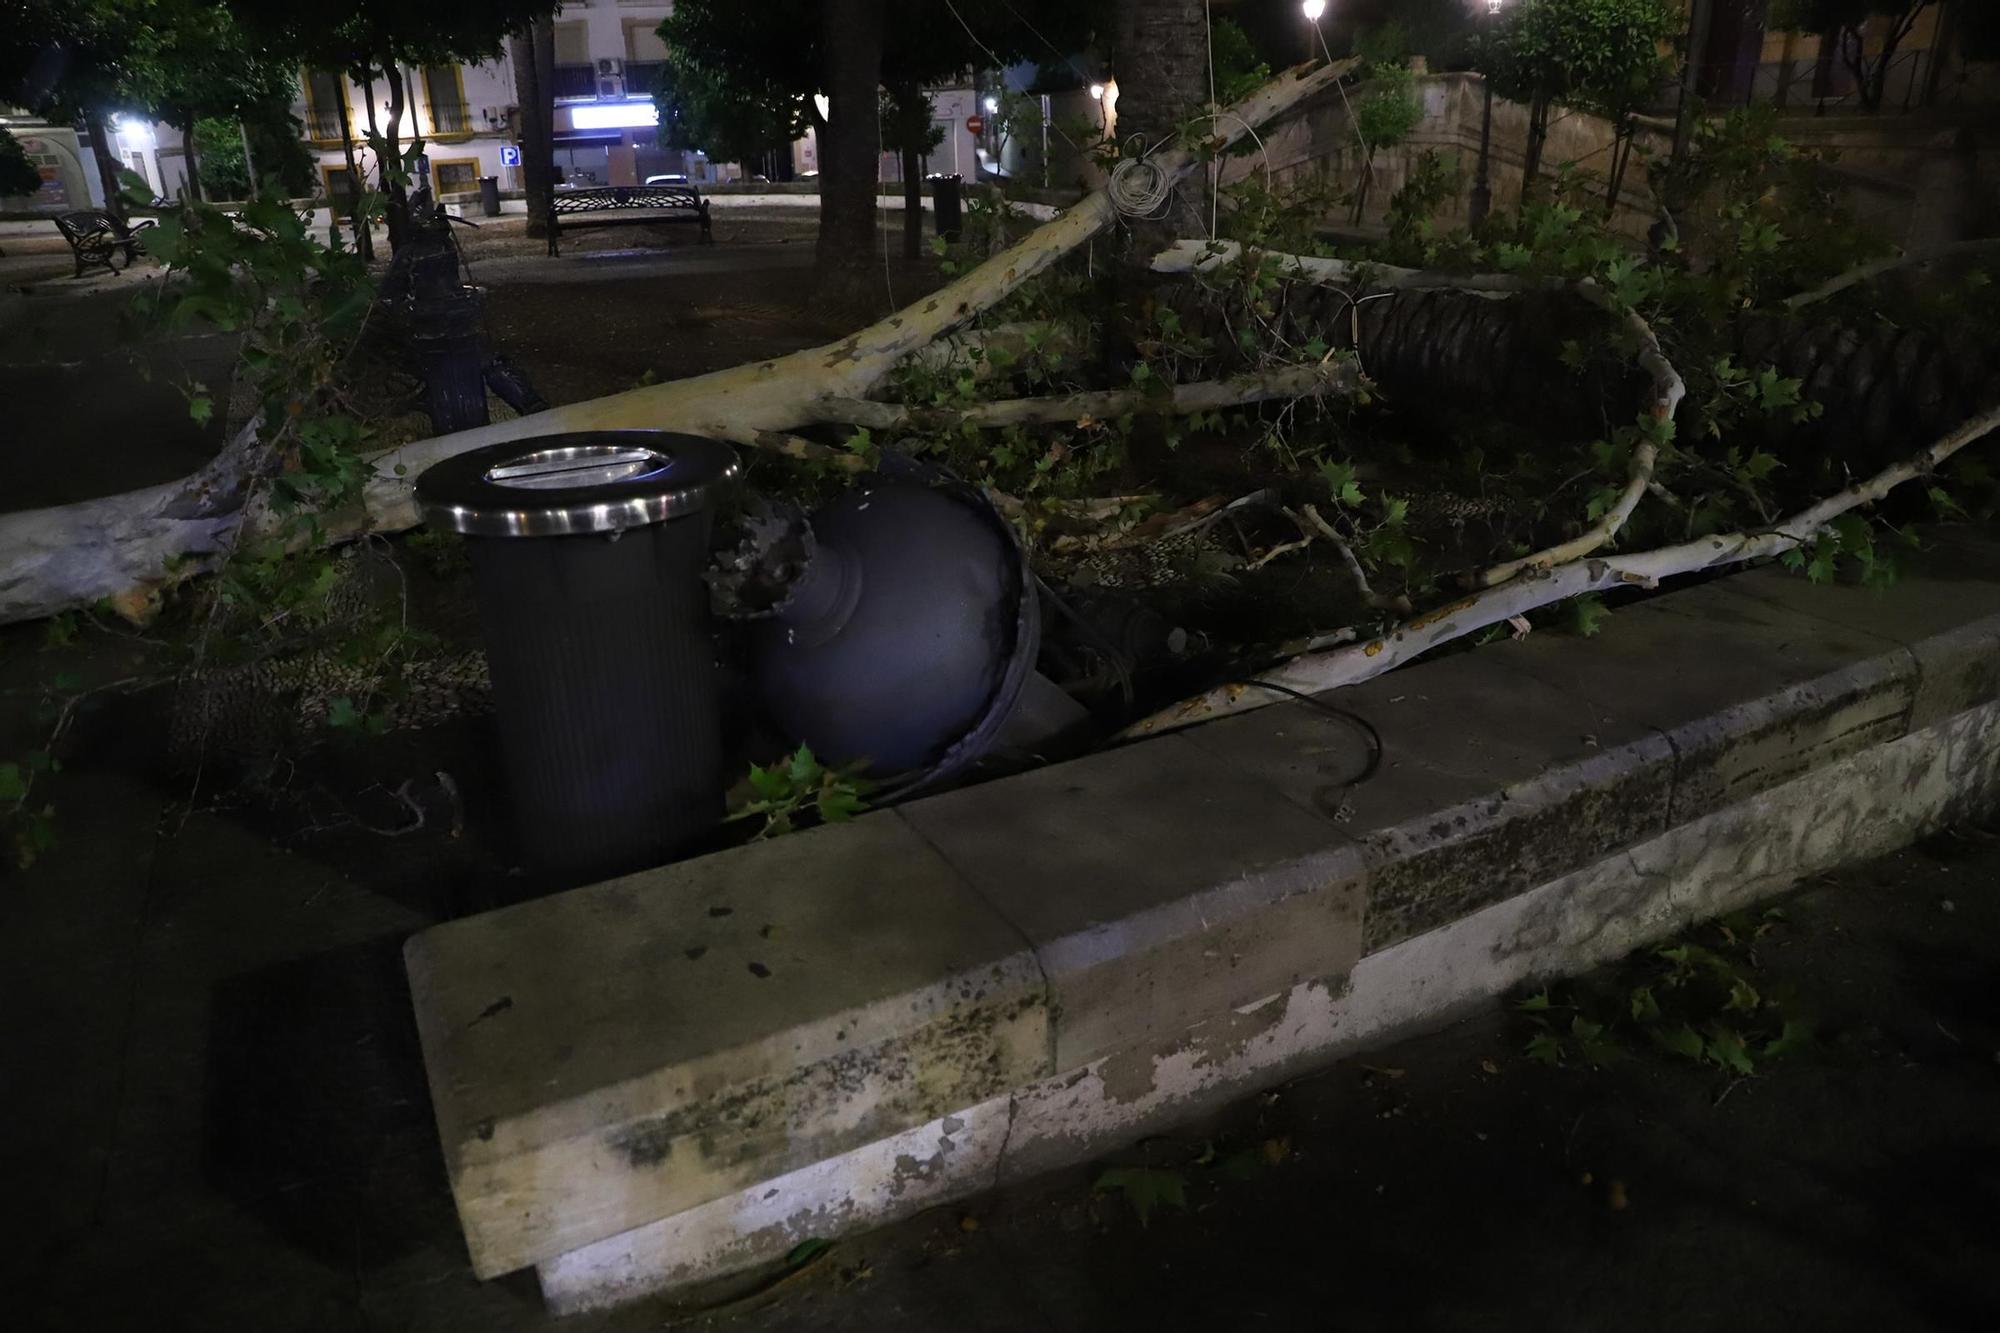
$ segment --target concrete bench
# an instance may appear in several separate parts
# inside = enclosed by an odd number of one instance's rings
[[[487,1277],[534,1264],[555,1309],[583,1308],[769,1261],[806,1237],[836,1235],[1084,1157],[1536,976],[1587,967],[1839,861],[1887,849],[1996,800],[2000,770],[2000,554],[1977,545],[1885,596],[1758,570],[1621,609],[1593,640],[1540,635],[1403,669],[1338,696],[1382,732],[1384,766],[1334,810],[1364,751],[1352,727],[1289,703],[982,786],[434,928],[409,942],[408,966],[445,1154],[475,1270]]]

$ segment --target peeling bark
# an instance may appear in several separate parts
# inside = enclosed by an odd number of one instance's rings
[[[1116,213],[1101,189],[939,291],[836,343],[682,380],[647,386],[374,454],[361,512],[322,516],[328,540],[406,529],[419,523],[412,487],[421,471],[446,457],[507,440],[578,430],[664,428],[706,435],[749,447],[827,420],[822,409],[827,400],[864,400],[904,358],[960,327],[1113,224]],[[0,623],[34,618],[104,599],[143,608],[169,583],[212,567],[220,533],[233,533],[241,514],[208,510],[194,523],[170,513],[172,499],[202,486],[213,465],[183,482],[46,510],[0,515]],[[1204,144],[1163,147],[1152,159],[1177,179],[1248,132],[1350,71],[1355,61],[1289,69],[1235,105]],[[215,489],[216,503],[243,504],[245,490]]]

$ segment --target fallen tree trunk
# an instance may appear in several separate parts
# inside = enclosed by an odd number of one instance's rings
[[[749,447],[808,445],[793,433],[824,421],[825,402],[866,399],[901,360],[977,316],[1110,226],[1118,215],[1107,193],[1099,189],[1062,215],[928,297],[840,341],[774,359],[637,389],[403,446],[374,456],[360,512],[326,517],[321,527],[329,539],[403,530],[420,521],[412,490],[416,476],[441,459],[505,440],[569,431],[656,427],[706,435]],[[0,623],[36,618],[105,599],[140,618],[172,582],[209,568],[243,533],[247,486],[215,486],[206,469],[182,483],[49,509],[0,515]],[[1357,61],[1288,69],[1208,123],[1216,129],[1205,141],[1164,147],[1149,159],[1174,181],[1274,116],[1349,72]]]
[[[1682,378],[1667,359],[1651,326],[1635,311],[1622,308],[1597,283],[1505,274],[1455,274],[1271,252],[1256,256],[1261,262],[1275,263],[1284,275],[1295,280],[1336,287],[1353,286],[1386,290],[1458,289],[1500,299],[1528,291],[1567,291],[1621,321],[1637,342],[1637,362],[1649,378],[1651,394],[1644,411],[1655,420],[1671,422],[1686,391]],[[1531,570],[1542,570],[1583,557],[1605,546],[1615,537],[1652,484],[1658,450],[1654,443],[1642,441],[1634,447],[1625,486],[1607,511],[1575,538],[1485,570],[1471,580],[1478,586],[1496,586]],[[1235,242],[1182,240],[1156,256],[1151,267],[1162,273],[1207,273],[1239,260],[1244,252]]]

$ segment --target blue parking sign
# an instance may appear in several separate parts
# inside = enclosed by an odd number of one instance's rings
[[[518,167],[521,163],[521,149],[515,145],[503,145],[500,149],[500,163],[505,166]]]

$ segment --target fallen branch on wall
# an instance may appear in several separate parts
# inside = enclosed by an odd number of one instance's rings
[[[1713,535],[1677,545],[1629,555],[1586,557],[1527,574],[1414,616],[1384,635],[1325,652],[1306,654],[1251,679],[1307,693],[1319,693],[1368,680],[1442,645],[1536,609],[1589,592],[1628,586],[1652,587],[1669,578],[1779,555],[1810,542],[1835,518],[1881,499],[1900,484],[1929,474],[1956,453],[2000,427],[2000,407],[1978,415],[1922,451],[1763,530]],[[1200,694],[1142,720],[1122,733],[1128,738],[1163,732],[1281,701],[1279,696],[1250,684],[1234,683]]]

